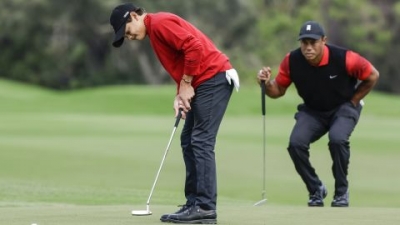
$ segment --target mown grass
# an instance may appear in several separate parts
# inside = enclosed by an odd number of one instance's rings
[[[183,192],[184,169],[179,146],[179,126],[150,205],[154,215],[149,217],[131,217],[129,211],[133,209],[143,209],[174,123],[172,104],[175,88],[171,86],[116,86],[71,92],[56,92],[5,81],[0,81],[0,171],[0,224],[153,224],[159,224],[159,216],[163,213],[173,211],[184,201]],[[347,209],[310,209],[305,206],[307,198],[305,187],[296,173],[286,151],[287,139],[294,122],[293,114],[299,99],[292,90],[284,98],[277,100],[267,99],[266,132],[266,187],[268,202],[263,206],[253,208],[252,204],[260,200],[262,188],[262,123],[259,88],[255,85],[242,88],[239,93],[234,93],[228,111],[221,127],[216,149],[217,159],[219,198],[219,224],[226,224],[386,224],[398,224],[400,220],[398,214],[400,207],[400,181],[396,172],[400,170],[398,147],[399,143],[400,111],[399,97],[375,93],[368,96],[361,120],[352,137],[352,152],[349,177],[350,183],[351,207]],[[332,198],[333,180],[330,169],[331,164],[326,138],[312,145],[311,153],[312,161],[320,176],[327,185],[330,192],[326,201],[328,205]]]

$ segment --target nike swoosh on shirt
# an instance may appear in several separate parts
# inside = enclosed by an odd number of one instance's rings
[[[332,79],[336,78],[338,75],[330,75],[329,78]]]

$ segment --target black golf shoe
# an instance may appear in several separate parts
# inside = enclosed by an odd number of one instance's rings
[[[188,205],[180,205],[177,207],[182,207],[179,210],[173,213],[169,214],[165,214],[161,216],[160,220],[163,222],[169,222],[169,216],[173,214],[178,214],[183,212],[189,208],[191,207]]]
[[[322,184],[318,189],[317,191],[316,191],[312,194],[310,194],[308,204],[309,207],[320,207],[324,206],[324,204],[323,200],[327,195],[327,191],[326,187]]]
[[[332,207],[348,207],[349,205],[349,195],[347,191],[345,194],[341,195],[335,195],[333,200],[331,204]]]
[[[217,215],[215,210],[204,210],[202,209],[198,206],[193,206],[180,213],[176,214],[170,214],[168,218],[168,222],[174,223],[187,224],[216,224],[217,222]]]

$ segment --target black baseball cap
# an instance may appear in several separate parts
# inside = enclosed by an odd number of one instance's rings
[[[306,21],[302,26],[300,30],[298,40],[305,39],[303,38],[319,39],[324,36],[325,36],[325,33],[323,27],[318,23],[314,21]]]
[[[138,10],[140,8],[130,3],[126,3],[118,6],[114,8],[110,16],[110,23],[112,26],[114,30],[115,34],[114,40],[112,44],[115,47],[120,47],[123,43],[124,40],[126,23],[129,17],[130,13],[130,12]]]

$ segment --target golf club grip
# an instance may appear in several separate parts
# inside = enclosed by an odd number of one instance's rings
[[[179,109],[178,115],[177,115],[174,127],[176,127],[174,128],[178,127],[178,125],[182,116],[182,109]]]
[[[265,82],[263,79],[260,84],[261,88],[261,95],[262,111],[262,115],[265,115],[266,112],[264,111],[266,111],[265,106],[265,97],[266,91]]]

